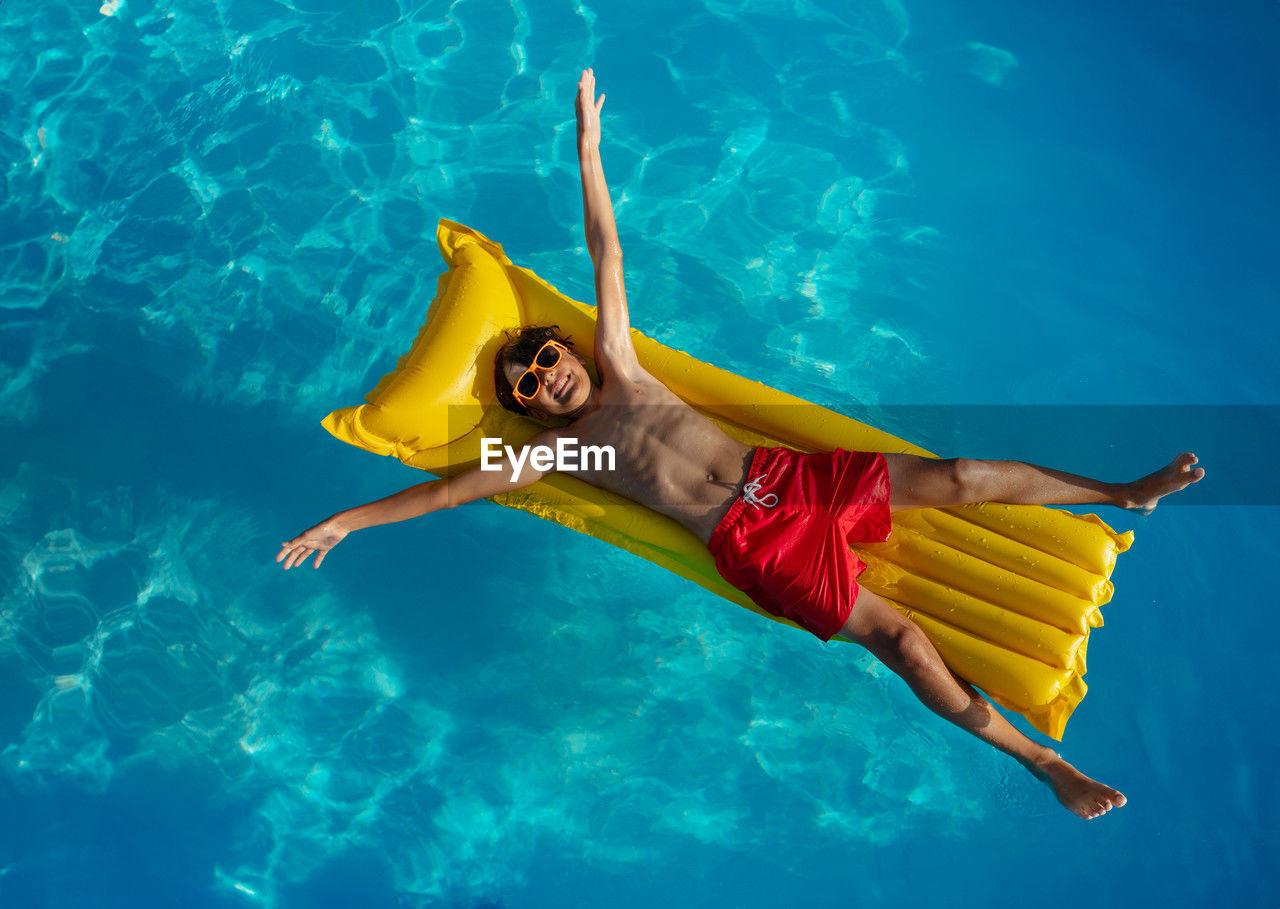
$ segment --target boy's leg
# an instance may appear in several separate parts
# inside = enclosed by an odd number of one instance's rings
[[[1106,504],[1147,512],[1152,510],[1162,496],[1179,490],[1203,477],[1204,469],[1192,467],[1198,461],[1194,454],[1184,453],[1164,468],[1133,482],[1114,484],[1021,462],[966,459],[933,459],[901,454],[885,454],[891,489],[890,505],[893,510],[923,507],[942,507],[982,502],[1039,505],[1066,504]]]
[[[840,635],[860,644],[906,681],[918,698],[934,712],[1018,760],[1035,775],[1050,786],[1062,804],[1081,817],[1092,818],[1125,803],[1125,797],[1115,789],[1086,777],[1048,748],[1036,743],[1017,730],[978,692],[952,674],[933,645],[918,626],[882,598],[863,587]]]

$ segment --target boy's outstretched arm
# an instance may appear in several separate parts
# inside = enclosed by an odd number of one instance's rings
[[[489,469],[476,468],[455,477],[430,481],[407,488],[391,496],[337,513],[283,544],[275,560],[287,570],[305,563],[314,552],[316,556],[314,567],[318,569],[329,551],[353,531],[383,524],[403,521],[531,485],[548,472],[535,467],[529,453],[535,447],[555,447],[556,430],[549,430],[534,436],[518,454],[515,463],[505,454]]]
[[[602,95],[596,100],[593,69],[586,69],[580,79],[575,106],[577,118],[577,143],[583,195],[585,233],[588,249],[594,264],[597,305],[597,324],[595,342],[595,361],[604,374],[633,375],[639,366],[631,340],[622,264],[622,253],[615,222],[613,209],[600,158],[600,111],[606,97]]]

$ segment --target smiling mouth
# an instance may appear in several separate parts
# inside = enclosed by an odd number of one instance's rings
[[[562,377],[553,390],[552,393],[553,398],[558,401],[561,397],[566,389],[569,381],[569,376]]]

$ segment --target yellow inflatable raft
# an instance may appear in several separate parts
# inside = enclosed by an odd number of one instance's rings
[[[857,548],[868,567],[860,582],[893,603],[927,632],[952,670],[1056,740],[1085,692],[1085,659],[1089,630],[1102,624],[1099,608],[1112,597],[1110,577],[1117,554],[1130,547],[1132,533],[1118,534],[1095,516],[1080,517],[1047,508],[987,504],[947,509],[925,509],[896,513],[891,541]],[[531,324],[558,324],[588,358],[592,355],[595,309],[564,296],[529,270],[514,266],[497,243],[457,223],[441,220],[436,239],[448,267],[412,348],[366,397],[367,404],[333,411],[322,424],[339,439],[439,475],[452,475],[479,464],[481,437],[501,437],[507,445],[522,444],[542,427],[503,409],[495,401],[492,364],[504,331]],[[929,454],[916,446],[836,413],[694,359],[634,331],[635,347],[643,367],[730,434],[749,444],[782,444],[801,450],[865,450]],[[552,473],[534,486],[495,498],[500,504],[525,510],[623,548],[694,581],[714,593],[773,619],[719,577],[706,546],[673,520],[563,474]]]

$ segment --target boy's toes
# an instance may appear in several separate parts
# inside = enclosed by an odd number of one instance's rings
[[[1198,463],[1198,457],[1193,453],[1185,453],[1180,455],[1176,462],[1180,473],[1184,474],[1193,482],[1200,480],[1205,474],[1204,469],[1192,466]]]

